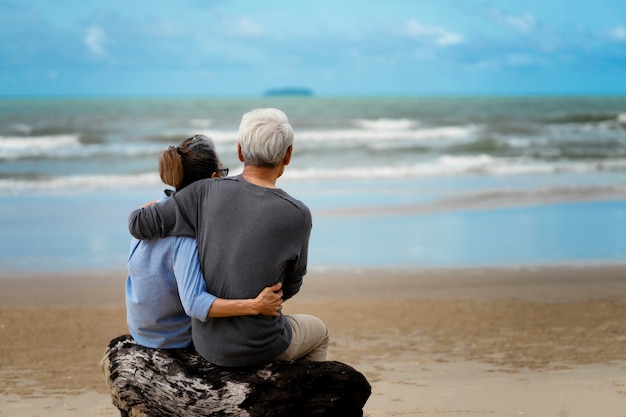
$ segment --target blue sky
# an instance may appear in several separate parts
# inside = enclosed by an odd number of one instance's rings
[[[482,0],[325,0],[308,1],[209,0],[102,0],[0,0],[0,96],[94,95],[171,95],[258,96],[268,89],[286,86],[308,87],[321,96],[474,94],[626,94],[626,0],[577,1],[525,0],[496,1]]]

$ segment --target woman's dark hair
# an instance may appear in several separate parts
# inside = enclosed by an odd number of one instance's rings
[[[211,178],[213,174],[219,170],[219,160],[216,153],[214,145],[211,139],[203,135],[196,135],[185,140],[178,146],[171,146],[162,152],[159,163],[159,171],[161,179],[164,183],[174,187],[177,191],[181,189],[195,181],[206,178]]]

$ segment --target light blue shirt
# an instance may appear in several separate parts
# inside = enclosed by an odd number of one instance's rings
[[[130,333],[139,344],[153,348],[185,348],[191,343],[191,317],[206,322],[209,309],[216,297],[206,291],[206,285],[201,271],[195,239],[190,237],[169,237],[164,239],[132,240],[128,262],[128,274],[126,282],[126,296],[127,322]],[[161,200],[169,198],[165,191]]]

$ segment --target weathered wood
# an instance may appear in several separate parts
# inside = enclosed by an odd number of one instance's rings
[[[363,407],[371,393],[371,387],[364,376],[353,368],[341,362],[279,361],[253,367],[241,368],[224,368],[208,363],[192,349],[163,350],[146,348],[137,344],[129,334],[112,339],[101,362],[102,370],[111,392],[113,404],[119,409],[122,417],[167,417],[180,416],[191,417],[244,416],[248,417],[321,416],[362,417]]]

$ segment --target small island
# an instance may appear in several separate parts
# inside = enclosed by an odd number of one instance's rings
[[[307,88],[299,87],[283,87],[281,88],[270,89],[264,92],[263,96],[313,96],[313,91]]]

